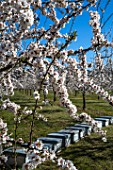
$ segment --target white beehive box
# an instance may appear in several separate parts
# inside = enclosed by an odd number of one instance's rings
[[[25,148],[17,148],[16,151],[17,157],[16,161],[17,159],[17,167],[22,167],[23,164],[28,162],[29,161],[27,153]],[[8,159],[6,163],[7,164],[12,167],[14,167],[15,162],[14,159],[14,149],[15,148],[11,147],[6,149],[3,151],[4,152],[2,153],[8,157]]]
[[[83,128],[76,127],[74,126],[69,126],[71,127],[66,127],[66,129],[71,130],[77,130],[78,131],[79,129],[79,139],[83,138],[85,134],[85,130],[84,132]]]
[[[84,127],[85,129],[85,133],[86,135],[90,135],[92,131],[92,127],[90,125],[83,123],[79,124],[78,123],[78,127],[80,125],[80,127]]]
[[[79,130],[75,130],[67,129],[62,129],[64,130],[60,130],[59,133],[66,134],[70,134],[71,136],[71,143],[74,143],[79,141]]]
[[[92,126],[86,122],[84,122],[80,123],[83,125],[87,125],[89,128],[91,132],[92,130]]]
[[[113,124],[113,116],[102,116],[99,118],[104,118],[109,119],[109,123],[110,125]]]
[[[62,139],[53,138],[47,137],[43,137],[36,139],[42,141],[43,145],[44,143],[44,148],[47,148],[51,150],[51,149],[55,151],[56,152],[61,150],[62,144]]]
[[[71,135],[69,134],[63,134],[56,132],[55,133],[51,133],[47,135],[47,137],[54,138],[62,139],[62,147],[66,147],[70,145],[71,141]]]
[[[84,132],[84,136],[87,135],[87,131],[86,128],[79,124],[75,124],[74,126],[78,128],[84,129],[83,130]]]
[[[54,147],[52,143],[43,143],[43,149],[46,149],[50,152],[54,150],[56,152],[57,152],[57,148],[56,150],[55,145]]]
[[[95,120],[103,122],[102,123],[103,128],[104,126],[108,126],[109,124],[109,119],[103,118],[95,118]]]

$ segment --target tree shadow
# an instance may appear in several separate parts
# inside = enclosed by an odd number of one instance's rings
[[[80,157],[88,157],[94,161],[98,161],[101,160],[106,161],[113,160],[113,139],[111,136],[108,140],[108,142],[104,143],[100,140],[102,139],[96,138],[91,138],[85,137],[85,142],[81,143],[83,144],[78,145],[78,143],[73,145],[71,145],[71,148],[64,151],[63,154],[64,157],[70,157],[71,160],[73,160]]]

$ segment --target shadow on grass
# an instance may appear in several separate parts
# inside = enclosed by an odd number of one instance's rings
[[[80,144],[78,144],[78,143],[73,146],[72,146],[63,152],[63,156],[66,157],[70,157],[71,160],[77,159],[76,160],[82,157],[86,157],[93,160],[94,161],[108,161],[113,160],[113,139],[112,137],[108,138],[108,142],[104,143],[101,140],[101,138],[92,138],[86,137],[84,142],[80,141],[79,140]]]
[[[39,113],[45,113],[52,114],[50,113],[55,114],[57,113],[55,112],[60,113],[58,112],[63,112],[63,109],[58,108],[60,109],[56,109],[52,108],[54,109],[51,108],[49,109],[47,109],[39,110]]]

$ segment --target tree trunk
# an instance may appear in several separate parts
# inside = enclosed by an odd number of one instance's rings
[[[77,90],[74,90],[75,98],[77,95]]]
[[[85,88],[83,90],[83,110],[87,109],[86,108],[86,99]]]
[[[56,100],[56,91],[54,89],[54,85],[53,88],[53,94],[54,94],[53,99],[54,103]]]
[[[30,89],[30,96],[32,96],[32,89]]]

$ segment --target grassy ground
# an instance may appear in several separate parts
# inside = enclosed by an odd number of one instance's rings
[[[95,134],[91,134],[91,136],[86,137],[77,143],[72,145],[71,145],[60,153],[59,152],[59,156],[63,156],[63,158],[69,159],[73,161],[76,166],[79,170],[113,170],[113,125],[108,126],[110,127],[105,128],[103,128],[108,130],[107,137],[108,141],[107,143],[103,143],[100,138],[100,136]],[[42,110],[37,109],[38,113],[40,113],[44,115],[44,116],[48,118],[48,122],[47,123],[42,121],[35,121],[35,125],[33,137],[34,137],[34,140],[39,137],[44,136],[51,132],[55,132],[75,123],[70,117],[66,111],[66,109],[60,106],[58,100],[52,105],[43,106]],[[98,96],[94,94],[87,94],[86,97],[86,112],[92,116],[93,117],[97,117],[103,115],[113,115],[113,111],[112,107],[101,99],[98,100]],[[20,91],[16,91],[15,96],[10,99],[21,105],[21,107],[27,106],[32,109],[33,108],[35,104],[35,100],[29,95],[25,95],[24,91],[18,92]],[[18,137],[23,137],[26,142],[30,139],[29,138],[30,122],[31,118],[29,116],[29,118],[21,122],[18,128]],[[12,132],[14,127],[13,114],[7,111],[1,111],[0,116],[1,117],[8,123],[9,132]],[[77,107],[78,109],[78,113],[82,113],[82,95],[80,94],[79,93],[76,97],[72,94],[70,94],[70,98]],[[37,168],[37,170],[59,170],[61,169],[56,166],[56,164],[49,162],[46,163]],[[53,96],[51,93],[49,96],[49,100],[53,100]]]

